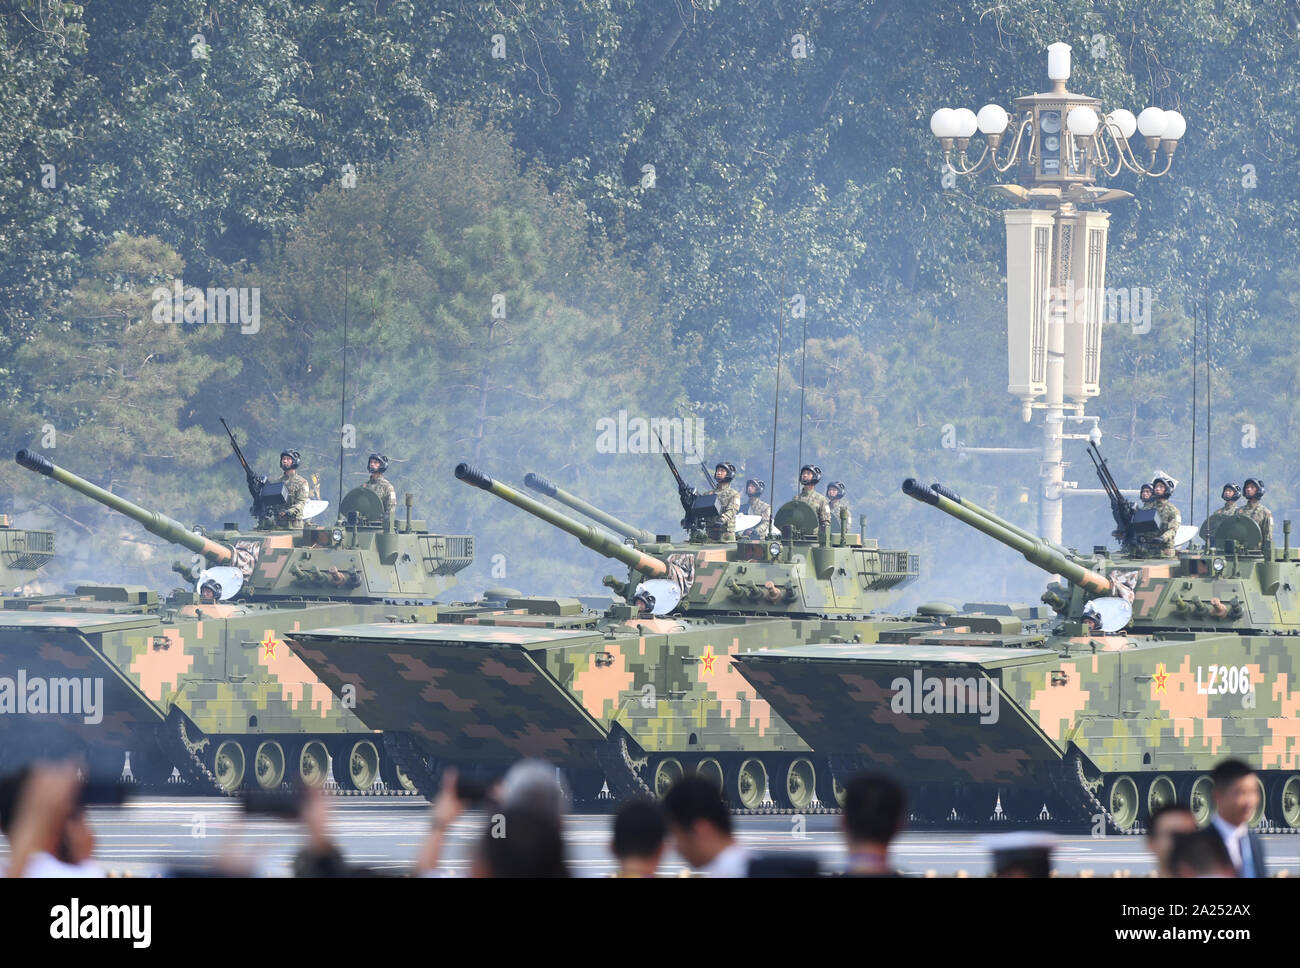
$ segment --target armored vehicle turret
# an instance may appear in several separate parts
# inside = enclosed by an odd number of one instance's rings
[[[41,454],[23,450],[16,462],[133,519],[150,532],[192,553],[175,567],[189,586],[166,595],[132,586],[86,585],[71,594],[8,600],[0,617],[0,667],[15,670],[30,687],[48,691],[45,708],[26,703],[26,715],[0,717],[0,754],[11,759],[80,752],[99,770],[115,771],[128,751],[132,775],[141,782],[161,783],[178,768],[181,778],[200,791],[232,791],[244,784],[272,790],[285,782],[318,786],[326,780],[331,757],[335,781],[346,789],[368,790],[381,778],[394,788],[403,782],[381,740],[354,715],[348,692],[336,696],[289,650],[284,638],[305,628],[361,622],[431,621],[439,614],[433,598],[451,587],[473,556],[472,537],[431,533],[423,522],[412,518],[409,494],[402,521],[389,520],[377,495],[359,487],[345,496],[333,525],[308,523],[299,530],[188,529],[166,515],[135,504],[53,464]],[[54,709],[56,688],[68,700]]]
[[[898,637],[882,647],[816,645],[737,655],[736,667],[810,745],[844,767],[885,764],[908,781],[914,800],[938,819],[955,813],[979,820],[995,815],[1036,822],[1044,808],[1055,818],[1136,831],[1160,805],[1181,798],[1206,823],[1211,809],[1209,771],[1222,758],[1237,757],[1256,767],[1261,784],[1256,822],[1291,832],[1300,827],[1300,557],[1290,546],[1288,521],[1281,549],[1262,541],[1256,523],[1242,516],[1215,515],[1201,528],[1206,544],[1154,559],[1110,554],[1103,547],[1086,556],[1052,546],[945,488],[908,479],[903,492],[1012,548],[1048,573],[1061,576],[1043,596],[1058,616],[1052,628],[1027,635],[982,635],[950,629]]]
[[[837,778],[731,667],[735,653],[820,641],[875,643],[888,631],[941,629],[949,617],[898,618],[879,612],[918,571],[917,556],[904,550],[885,550],[857,534],[817,535],[817,518],[807,505],[791,501],[776,514],[784,536],[767,541],[639,540],[647,531],[604,515],[611,532],[583,523],[462,463],[455,476],[572,535],[586,547],[625,566],[626,574],[604,579],[619,599],[604,614],[581,609],[575,600],[516,602],[500,616],[475,616],[474,624],[388,625],[305,631],[293,637],[296,652],[333,690],[354,686],[362,720],[402,747],[409,758],[403,768],[430,793],[443,766],[494,772],[524,754],[543,757],[569,770],[578,796],[591,800],[605,784],[613,795],[661,793],[687,769],[713,776],[734,807],[749,810],[770,806],[803,810],[836,804]],[[555,497],[575,507],[582,501],[555,488]],[[690,496],[689,508],[708,507],[698,494]]]

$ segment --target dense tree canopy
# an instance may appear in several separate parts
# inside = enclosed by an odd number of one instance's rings
[[[1061,39],[1075,46],[1071,88],[1136,111],[1149,104],[1182,110],[1190,125],[1168,177],[1114,179],[1137,197],[1113,206],[1108,283],[1152,293],[1151,330],[1107,327],[1099,413],[1115,472],[1131,482],[1162,466],[1191,485],[1193,309],[1213,352],[1212,480],[1263,473],[1279,513],[1300,495],[1300,469],[1286,444],[1300,418],[1292,393],[1300,215],[1295,63],[1300,36],[1282,7],[1241,2],[861,2],[545,0],[530,4],[242,0],[88,3],[0,0],[0,358],[12,444],[38,443],[47,423],[60,431],[58,458],[123,491],[141,487],[176,513],[209,522],[241,509],[240,480],[224,462],[216,414],[232,418],[265,464],[289,440],[311,455],[326,498],[336,490],[344,304],[349,322],[348,419],[359,431],[348,474],[372,447],[386,448],[428,517],[480,533],[480,554],[524,555],[542,534],[459,493],[447,468],[466,457],[516,481],[532,460],[656,530],[673,526],[673,500],[652,457],[598,453],[593,421],[622,410],[703,420],[708,454],[742,459],[748,476],[769,477],[774,400],[780,407],[776,496],[790,488],[800,455],[850,483],[854,505],[885,540],[935,553],[961,534],[896,494],[908,473],[951,480],[1031,526],[1038,469],[1033,457],[963,456],[950,444],[1032,447],[1039,438],[1006,391],[1003,209],[985,176],[945,186],[927,118],[940,105],[977,107],[1046,88],[1046,45]],[[114,319],[151,319],[139,287],[174,272],[190,286],[257,286],[262,294],[262,332],[180,330],[168,336]],[[16,510],[43,510],[76,530],[100,525],[78,498],[37,489],[11,469],[0,475]],[[1108,531],[1106,507],[1070,498],[1066,540],[1088,547]],[[568,544],[573,579],[590,589],[606,567]],[[1202,373],[1196,431],[1203,456],[1207,434]],[[506,582],[541,589],[549,579],[509,571]],[[1081,452],[1067,476],[1091,486]],[[1204,460],[1197,462],[1198,507],[1205,498]],[[133,423],[137,399],[157,402]]]

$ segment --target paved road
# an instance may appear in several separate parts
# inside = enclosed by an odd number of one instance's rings
[[[295,824],[269,819],[245,820],[237,803],[214,799],[144,797],[122,808],[92,808],[91,814],[98,841],[98,856],[110,869],[142,876],[170,865],[211,865],[223,854],[244,857],[261,875],[285,876],[303,837]],[[331,826],[337,842],[350,861],[392,873],[405,873],[428,829],[428,806],[415,798],[372,797],[368,798],[331,798]],[[755,850],[815,853],[825,869],[840,869],[845,859],[834,816],[809,816],[801,830],[791,816],[753,816],[734,819],[740,839]],[[988,873],[988,859],[979,834],[921,831],[904,834],[895,847],[894,860],[905,872],[951,874],[962,871],[976,877]],[[1133,875],[1145,875],[1151,867],[1142,836],[1063,836],[1056,854],[1057,870],[1068,875],[1090,870],[1098,877],[1126,871]],[[571,868],[581,876],[600,876],[613,871],[608,851],[611,821],[608,815],[578,815],[569,819],[567,833]],[[482,814],[470,814],[453,827],[447,867],[454,874],[466,871],[471,842],[478,836],[484,822]],[[1300,875],[1300,835],[1266,835],[1270,874],[1285,869]],[[685,863],[674,853],[666,859],[666,872],[683,871]],[[7,859],[7,847],[0,849],[0,865]]]

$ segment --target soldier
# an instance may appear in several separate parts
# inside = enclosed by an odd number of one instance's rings
[[[742,537],[758,540],[765,540],[770,533],[772,510],[769,504],[760,499],[765,490],[765,482],[751,478],[746,484],[746,493],[748,497],[748,504],[746,508],[746,513],[759,516],[761,520],[758,524],[741,533]]]
[[[286,505],[275,512],[275,522],[277,527],[289,529],[301,529],[304,525],[303,513],[310,491],[307,481],[297,474],[300,463],[300,454],[297,450],[286,449],[280,453],[280,463],[283,473],[278,483],[285,484],[284,493]]]
[[[736,473],[735,465],[729,462],[719,462],[715,467],[714,478],[716,485],[710,493],[718,497],[720,506],[718,518],[708,524],[707,531],[710,540],[727,542],[736,541],[735,526],[736,516],[740,508],[740,495],[731,485]]]
[[[825,494],[828,502],[828,510],[833,524],[839,521],[841,509],[849,512],[851,519],[851,510],[844,499],[846,495],[846,487],[843,482],[837,481],[827,485]]]
[[[1259,526],[1263,541],[1271,541],[1272,525],[1272,512],[1260,502],[1265,492],[1264,482],[1260,479],[1246,479],[1243,484],[1242,493],[1246,500],[1245,506],[1237,509],[1236,513],[1251,519]]]
[[[394,486],[383,476],[389,465],[389,459],[384,455],[373,453],[369,456],[367,465],[370,477],[363,487],[379,496],[383,504],[383,511],[386,518],[391,517],[396,507],[396,494]]]
[[[1157,522],[1159,530],[1155,533],[1144,536],[1143,545],[1152,556],[1171,557],[1175,556],[1175,542],[1178,529],[1181,524],[1181,515],[1177,508],[1170,501],[1175,485],[1170,478],[1159,476],[1152,481],[1153,499],[1153,507],[1157,513]]]
[[[1141,505],[1140,509],[1144,510],[1152,508],[1153,503],[1153,496],[1154,492],[1150,483],[1144,483],[1140,490],[1140,499]]]
[[[205,580],[200,589],[200,604],[208,605],[215,604],[219,601],[221,590],[219,583],[212,579]]]
[[[830,516],[830,510],[825,496],[816,491],[816,484],[820,481],[822,474],[820,467],[813,465],[804,465],[800,471],[801,490],[795,499],[813,507],[817,514],[820,531],[829,534]]]
[[[1238,510],[1237,505],[1241,495],[1241,489],[1234,483],[1229,482],[1224,484],[1222,490],[1221,495],[1225,503],[1218,513],[1231,514],[1237,513]]]

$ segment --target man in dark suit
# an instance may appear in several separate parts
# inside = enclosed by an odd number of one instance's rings
[[[1224,843],[1238,877],[1266,877],[1264,850],[1261,838],[1249,828],[1248,824],[1259,808],[1260,784],[1251,766],[1239,760],[1229,759],[1219,763],[1211,773],[1215,811],[1207,830],[1216,833]]]

